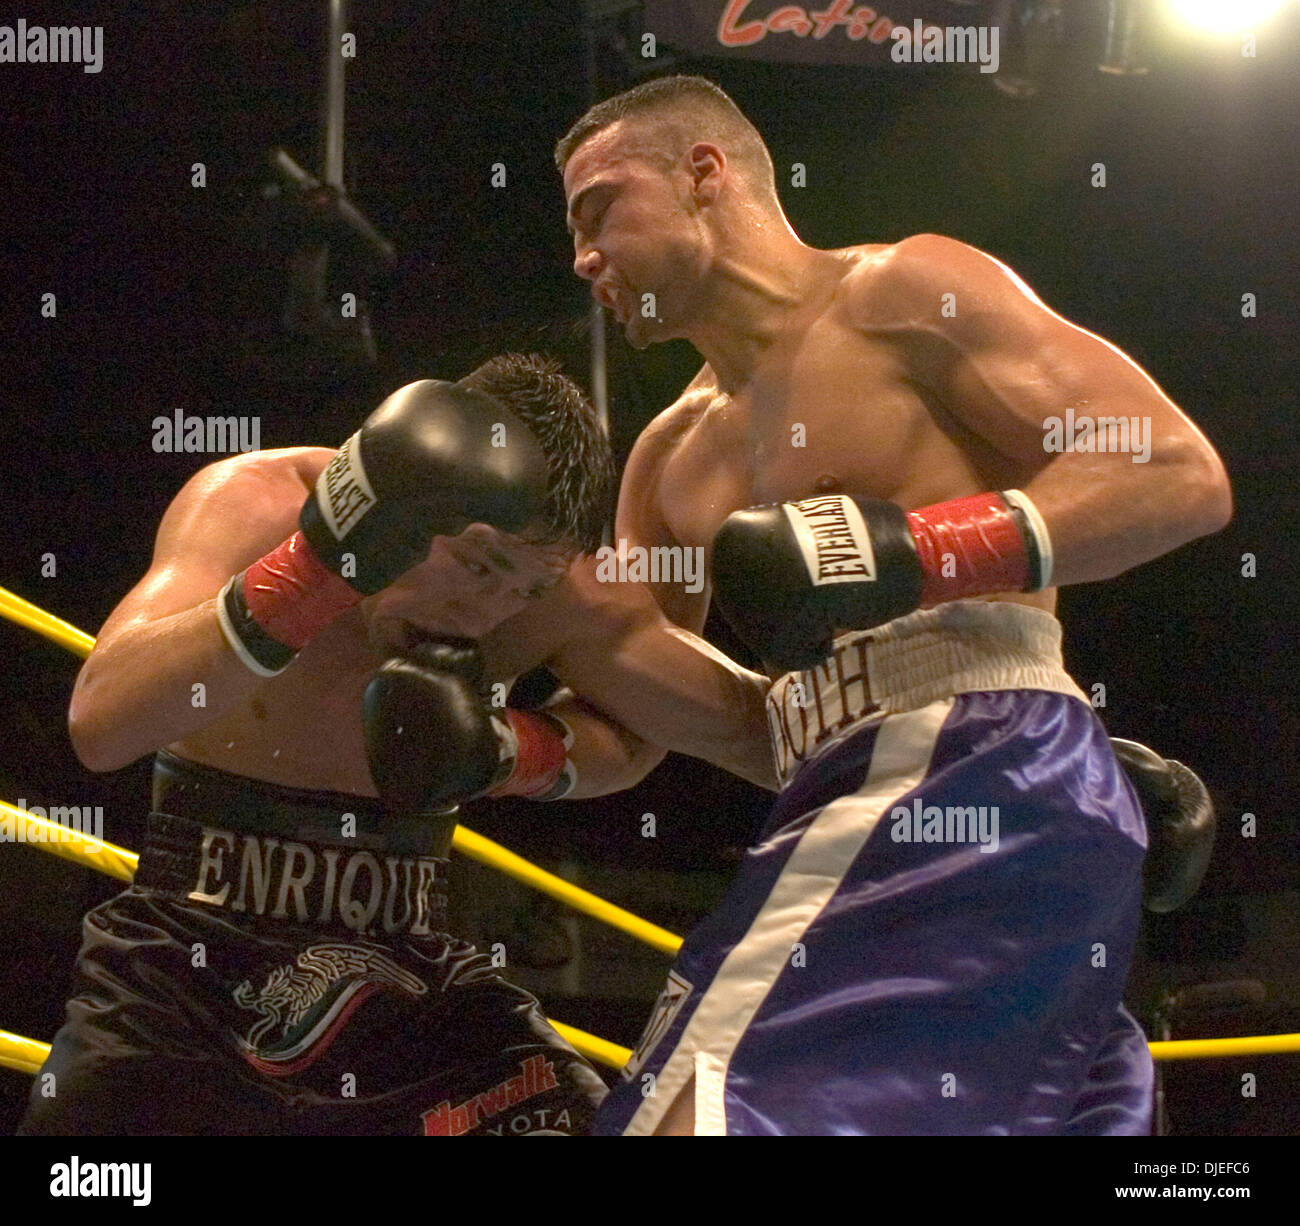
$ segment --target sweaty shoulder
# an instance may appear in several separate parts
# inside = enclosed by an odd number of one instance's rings
[[[895,330],[959,330],[978,327],[981,321],[994,317],[1009,298],[1043,305],[1029,287],[1007,265],[975,247],[945,236],[923,232],[889,245],[846,249],[857,258],[842,285],[843,300],[854,324],[862,329],[886,333]]]
[[[634,456],[638,450],[654,453],[670,450],[679,443],[705,412],[720,393],[716,378],[710,365],[706,363],[673,404],[658,414],[647,426],[639,437],[633,451]]]
[[[316,479],[335,453],[334,449],[312,446],[300,446],[236,454],[215,462],[200,470],[190,479],[189,486],[197,485],[204,489],[237,484],[253,490],[261,482],[287,491],[299,486],[304,494],[314,485]]]
[[[215,527],[237,539],[262,540],[280,532],[295,520],[297,511],[334,451],[319,447],[295,447],[237,454],[209,464],[191,476],[171,502],[158,528],[155,557],[173,547],[182,548],[201,526]]]

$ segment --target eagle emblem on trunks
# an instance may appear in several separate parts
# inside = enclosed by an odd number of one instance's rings
[[[322,943],[305,947],[294,963],[271,970],[260,990],[246,979],[231,994],[236,1005],[259,1015],[246,1032],[237,1037],[242,1057],[253,1067],[270,1076],[287,1076],[304,1070],[324,1054],[357,1007],[375,993],[388,990],[419,998],[429,990],[423,981],[374,948],[342,943]]]

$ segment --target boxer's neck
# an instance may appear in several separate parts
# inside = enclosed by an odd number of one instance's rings
[[[775,341],[796,324],[804,307],[840,276],[839,261],[833,254],[805,246],[782,217],[771,225],[753,225],[742,241],[728,242],[719,249],[711,264],[686,336],[712,367],[722,391],[732,394],[747,383],[759,361]]]

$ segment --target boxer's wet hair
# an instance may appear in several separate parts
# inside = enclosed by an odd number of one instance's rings
[[[591,107],[555,145],[554,159],[562,175],[575,151],[591,137],[620,120],[628,120],[626,146],[630,155],[641,157],[665,171],[676,165],[695,141],[707,141],[720,147],[758,198],[774,204],[777,200],[773,162],[763,138],[728,95],[716,84],[700,76],[679,75],[652,79]]]
[[[599,548],[611,514],[615,487],[615,465],[609,440],[592,405],[577,384],[563,374],[557,361],[543,356],[508,353],[494,357],[460,380],[460,384],[494,397],[527,425],[545,454],[549,470],[545,534],[546,542],[570,541],[589,554]]]

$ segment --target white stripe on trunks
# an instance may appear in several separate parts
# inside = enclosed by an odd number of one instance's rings
[[[705,1082],[696,1084],[696,1135],[726,1135],[725,1083],[731,1057],[776,980],[789,963],[793,947],[833,897],[879,820],[900,797],[916,789],[925,779],[937,740],[956,699],[950,697],[884,719],[877,730],[869,769],[861,789],[827,803],[803,833],[743,939],[731,951],[708,986],[681,1037],[656,1078],[654,1095],[643,1100],[622,1135],[650,1135],[702,1063],[709,1073]]]

